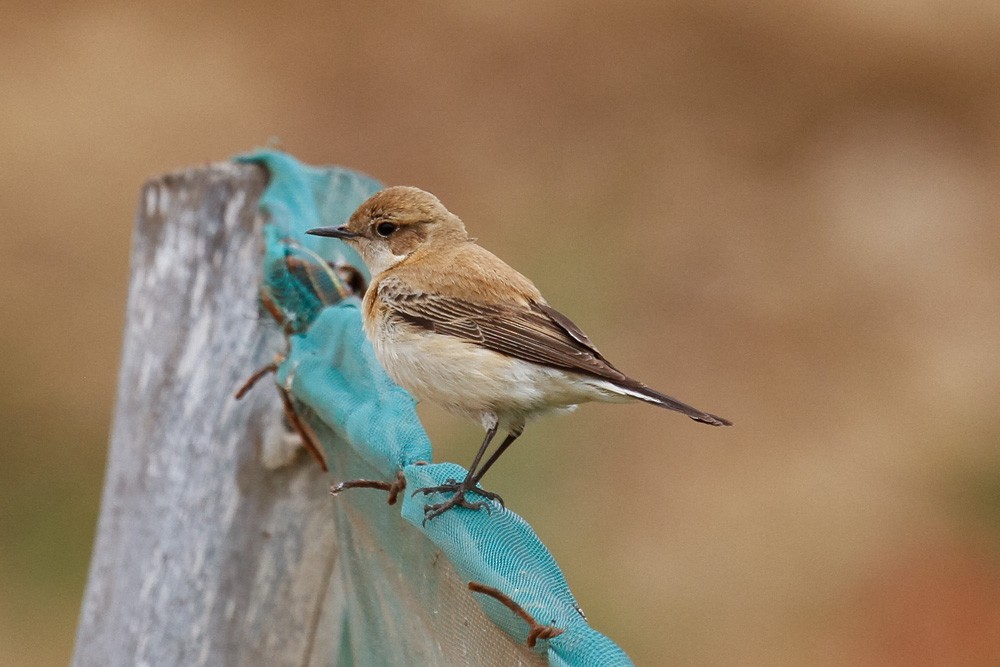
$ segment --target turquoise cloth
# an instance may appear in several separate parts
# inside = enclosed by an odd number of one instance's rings
[[[360,302],[352,296],[329,306],[330,299],[317,296],[316,285],[287,270],[290,255],[302,262],[348,263],[364,270],[359,257],[340,240],[306,235],[307,228],[342,225],[359,204],[383,186],[372,178],[338,167],[318,168],[305,166],[283,152],[264,150],[237,157],[237,161],[261,163],[271,175],[260,205],[270,218],[265,228],[264,290],[291,323],[290,352],[279,368],[278,380],[324,426],[319,430],[328,461],[342,460],[345,453],[332,450],[345,441],[357,456],[389,482],[402,470],[408,486],[400,506],[384,506],[384,512],[401,511],[402,517],[437,546],[462,578],[499,589],[520,605],[540,623],[564,629],[563,634],[539,642],[536,650],[547,653],[550,664],[573,666],[632,665],[627,655],[614,643],[588,625],[552,555],[522,517],[491,502],[491,512],[456,508],[424,524],[424,504],[445,499],[439,496],[412,495],[412,490],[463,478],[467,470],[453,463],[423,464],[432,460],[431,444],[417,417],[414,398],[392,381],[379,364],[362,330]],[[486,595],[474,594],[476,600],[498,627],[523,643],[528,626],[505,606]],[[341,288],[335,273],[317,265],[313,274],[320,277],[321,289],[336,295]],[[327,429],[337,438],[322,437]],[[335,467],[330,473],[343,482]],[[424,576],[417,571],[403,576]]]

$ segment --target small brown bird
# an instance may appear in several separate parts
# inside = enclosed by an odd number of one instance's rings
[[[364,328],[379,360],[394,381],[420,399],[431,401],[453,414],[480,422],[488,432],[463,481],[417,491],[455,493],[447,502],[425,506],[425,521],[455,506],[478,509],[486,504],[466,501],[467,491],[500,501],[497,495],[476,487],[482,477],[524,429],[527,421],[543,414],[571,409],[587,401],[620,402],[639,400],[682,413],[699,422],[717,426],[731,425],[730,421],[702,411],[656,391],[622,373],[603,357],[591,341],[573,322],[550,306],[532,282],[469,238],[462,221],[446,209],[434,195],[413,187],[396,186],[381,190],[361,205],[344,226],[312,229],[307,233],[343,239],[358,250],[372,273],[372,281],[363,301]],[[499,429],[506,431],[507,437],[484,463],[483,457]]]

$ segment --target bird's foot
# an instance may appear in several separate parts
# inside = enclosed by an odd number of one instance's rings
[[[474,493],[488,500],[499,502],[501,507],[505,507],[503,499],[497,494],[483,489],[477,486],[467,486],[468,480],[460,482],[454,479],[449,479],[443,485],[431,487],[425,487],[415,490],[412,495],[438,493],[450,493],[455,494],[443,503],[425,505],[423,524],[432,519],[455,507],[463,507],[467,509],[478,510],[485,508],[489,514],[491,510],[489,503],[480,501],[470,502],[466,499],[466,493]]]
[[[330,495],[337,495],[343,491],[348,489],[359,488],[372,488],[387,491],[388,495],[387,501],[388,505],[394,505],[397,500],[398,494],[406,488],[406,480],[402,471],[398,471],[395,479],[392,483],[383,481],[359,479],[344,481],[330,488]]]

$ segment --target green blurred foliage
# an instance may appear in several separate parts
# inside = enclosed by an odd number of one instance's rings
[[[997,529],[996,406],[1000,385],[998,183],[1000,175],[1000,6],[968,0],[913,3],[651,0],[622,3],[263,3],[5,3],[0,24],[0,225],[0,301],[4,306],[0,519],[0,665],[67,663],[97,514],[127,290],[129,236],[138,189],[145,177],[229,156],[278,136],[284,148],[309,163],[343,163],[391,183],[416,184],[437,193],[485,245],[534,278],[553,304],[572,316],[616,363],[656,387],[735,420],[733,430],[711,430],[642,406],[594,406],[533,426],[491,475],[491,485],[532,522],[559,560],[594,625],[617,640],[640,664],[990,664],[1000,652]],[[480,433],[429,408],[423,410],[441,458],[466,462]]]

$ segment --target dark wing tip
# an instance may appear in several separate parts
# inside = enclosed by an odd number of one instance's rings
[[[707,413],[702,413],[700,414],[695,414],[689,415],[693,420],[713,426],[732,426],[733,424],[730,420]]]

